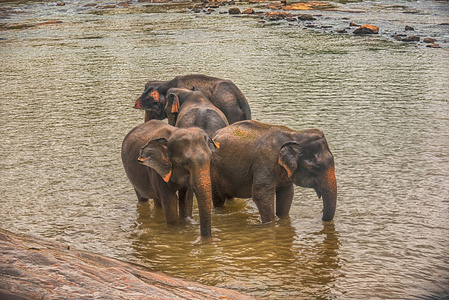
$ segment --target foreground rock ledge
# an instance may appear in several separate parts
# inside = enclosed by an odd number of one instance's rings
[[[67,246],[60,245],[13,233],[0,228],[0,299],[254,299],[253,297],[228,289],[212,287],[168,276],[161,273],[153,272],[145,267],[98,255],[83,251],[69,250]]]

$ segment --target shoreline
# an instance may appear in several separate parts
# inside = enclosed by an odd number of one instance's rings
[[[69,294],[71,298],[93,299],[98,298],[121,299],[211,299],[215,298],[236,299],[256,299],[255,297],[230,289],[209,286],[180,278],[153,271],[148,267],[84,251],[72,249],[68,246],[47,241],[21,234],[14,233],[0,228],[0,299],[27,299],[60,298],[65,299]]]

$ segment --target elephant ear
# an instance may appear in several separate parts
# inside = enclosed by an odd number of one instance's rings
[[[172,171],[172,164],[170,160],[170,153],[167,147],[167,139],[163,138],[153,140],[149,141],[147,145],[141,148],[140,153],[138,160],[140,163],[153,169],[163,178],[165,182],[168,182],[170,179]]]
[[[293,173],[297,170],[298,166],[298,162],[301,152],[300,145],[295,142],[291,141],[283,144],[280,150],[280,152],[278,162],[287,172],[289,178],[292,177]]]
[[[212,153],[213,152],[216,150],[220,148],[220,146],[218,142],[214,142],[212,138],[208,137],[207,136],[208,141],[207,142],[209,147]]]
[[[179,111],[179,99],[178,95],[174,93],[170,93],[168,96],[167,106],[169,107],[171,106],[170,112],[173,113],[178,113]]]

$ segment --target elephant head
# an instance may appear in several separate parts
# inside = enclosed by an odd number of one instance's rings
[[[159,90],[160,81],[159,83],[158,81],[153,84],[148,83],[145,90],[141,96],[137,99],[135,103],[134,108],[138,109],[142,109],[146,111],[145,117],[145,121],[152,119],[164,120],[167,117],[164,109],[166,103],[164,93]]]
[[[335,174],[334,158],[329,148],[323,133],[319,130],[315,129],[301,131],[294,140],[284,143],[281,148],[278,163],[287,171],[288,177],[293,179],[294,184],[303,187],[314,188],[319,198],[323,197],[323,221],[329,221],[333,219],[335,214],[337,198],[337,186]]]
[[[196,128],[190,128],[186,129],[180,128],[175,131],[168,139],[162,138],[149,141],[147,145],[141,148],[140,155],[138,159],[140,163],[154,169],[163,179],[167,183],[172,182],[181,186],[190,187],[196,195],[199,211],[202,236],[211,236],[211,191],[210,162],[212,153],[216,148],[213,142],[202,129]]]

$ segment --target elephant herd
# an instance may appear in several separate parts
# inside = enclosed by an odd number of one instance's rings
[[[315,129],[296,131],[284,126],[272,125],[251,120],[251,111],[245,96],[232,81],[196,74],[176,77],[168,81],[150,81],[146,84],[144,93],[137,99],[134,108],[145,110],[145,122],[132,129],[123,140],[121,155],[126,173],[140,202],[153,199],[157,207],[161,205],[167,224],[177,224],[179,220],[192,216],[193,194],[197,197],[200,221],[200,230],[203,237],[211,237],[211,219],[212,207],[222,207],[228,198],[252,198],[256,204],[263,222],[272,222],[276,216],[281,217],[288,215],[292,203],[294,191],[293,185],[314,188],[319,198],[323,199],[323,221],[331,221],[336,211],[337,191],[333,156],[322,131]],[[168,123],[161,121],[168,118]]]

